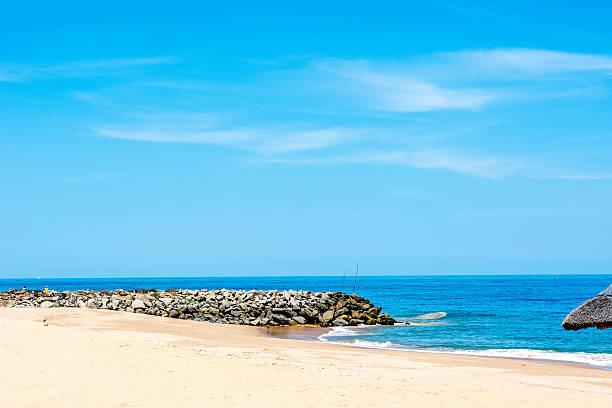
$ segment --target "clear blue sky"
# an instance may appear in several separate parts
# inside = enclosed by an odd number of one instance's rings
[[[96,5],[80,2],[5,2],[0,19],[0,277],[339,274],[359,261],[363,274],[612,273],[612,7],[609,2],[532,1],[360,2],[167,2],[163,5],[121,1]]]

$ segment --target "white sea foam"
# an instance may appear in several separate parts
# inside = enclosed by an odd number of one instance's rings
[[[332,327],[330,331],[319,336],[318,339],[322,341],[327,341],[327,337],[336,336],[348,337],[357,336],[361,336],[371,334],[362,329],[373,328],[377,326],[373,326],[361,325],[359,326],[354,326],[350,328],[340,326],[336,327]]]
[[[350,345],[358,347],[370,348],[391,349],[395,349],[397,345],[395,345],[388,341],[384,342],[377,342],[361,340],[353,340],[351,341],[343,344],[345,344]]]
[[[435,319],[439,319],[444,317],[447,316],[447,312],[434,312],[432,313],[428,313],[413,317],[411,318],[413,319],[430,320]]]
[[[439,320],[447,316],[447,312],[432,312],[408,318],[400,318],[396,319],[396,325],[424,326],[448,325],[450,323],[445,320]]]
[[[559,352],[550,350],[516,349],[484,349],[480,350],[462,349],[446,349],[428,348],[395,344],[388,341],[384,342],[369,341],[361,339],[341,340],[334,340],[333,337],[351,337],[367,335],[370,334],[359,329],[367,328],[372,326],[364,326],[355,328],[337,327],[332,328],[329,332],[318,337],[320,341],[349,346],[377,349],[399,350],[404,351],[436,353],[508,358],[527,359],[545,361],[552,361],[583,364],[609,369],[612,369],[612,353]]]
[[[560,352],[549,350],[517,349],[487,349],[485,350],[467,350],[453,351],[452,354],[463,354],[496,357],[516,358],[525,359],[545,360],[577,363],[605,367],[612,369],[612,354],[608,353]]]
[[[407,326],[419,327],[430,326],[436,326],[449,325],[450,323],[446,321],[428,321],[418,322],[406,320],[398,320],[398,322],[394,325]]]

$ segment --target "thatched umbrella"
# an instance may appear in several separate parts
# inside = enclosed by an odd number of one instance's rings
[[[563,327],[568,330],[577,330],[590,327],[596,327],[600,329],[612,328],[612,285],[611,285],[595,297],[588,300],[567,315],[562,323]]]

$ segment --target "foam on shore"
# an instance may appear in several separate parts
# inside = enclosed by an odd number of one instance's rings
[[[333,337],[360,337],[369,335],[366,331],[361,330],[369,326],[351,327],[335,327],[318,337],[319,341],[330,343],[363,348],[393,350],[416,352],[438,353],[447,354],[523,359],[564,363],[582,364],[604,369],[612,370],[612,353],[559,352],[552,350],[514,349],[452,349],[432,348],[417,346],[410,346],[391,343],[390,341],[381,342],[364,340],[360,338],[349,340],[334,340]]]

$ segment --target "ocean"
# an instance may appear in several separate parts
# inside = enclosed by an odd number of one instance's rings
[[[319,340],[362,347],[393,349],[564,361],[587,364],[612,369],[612,330],[587,329],[576,332],[563,330],[561,323],[566,314],[585,300],[595,295],[612,283],[612,275],[516,275],[512,276],[359,276],[354,292],[369,299],[396,319],[411,324],[390,326],[367,326],[355,328],[333,328]],[[0,290],[19,289],[25,286],[30,289],[42,289],[45,285],[54,290],[105,289],[181,288],[188,289],[236,289],[336,291],[353,292],[354,276],[337,277],[221,277],[186,278],[12,279],[0,279]],[[424,319],[417,317],[429,313],[439,313],[432,318]]]

